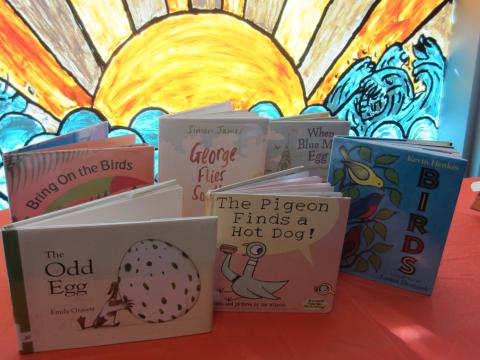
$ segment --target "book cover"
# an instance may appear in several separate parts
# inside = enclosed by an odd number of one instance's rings
[[[242,180],[264,174],[264,168],[268,120],[261,118],[220,118],[216,117],[211,119],[201,118],[160,118],[159,143],[159,182],[175,178],[184,189],[184,203],[183,207],[185,216],[204,215],[206,191]]]
[[[265,184],[248,190],[230,189],[210,192],[209,207],[209,214],[218,217],[218,247],[215,268],[215,310],[232,311],[286,312],[316,312],[325,313],[332,310],[350,199],[342,197],[341,194],[329,193],[330,188],[328,184],[321,184],[324,190],[314,189],[303,182],[300,188],[305,189],[305,194],[297,188],[292,190],[288,184],[282,188],[278,179],[271,183],[278,189],[274,190]]]
[[[334,185],[336,190],[352,198],[347,231],[342,257],[341,270],[371,279],[425,294],[431,295],[464,173],[466,164],[453,150],[434,146],[430,151],[428,145],[403,142],[347,137],[336,137],[334,140],[328,180]]]
[[[59,146],[68,145],[85,142],[98,140],[105,139],[108,137],[109,126],[108,122],[103,122],[96,125],[89,126],[63,135],[53,137],[53,138],[45,141],[24,147],[14,151],[19,152],[26,152],[51,148]]]
[[[350,128],[349,122],[345,121],[324,119],[320,120],[299,120],[294,118],[290,120],[271,120],[269,126],[266,161],[265,168],[266,173],[283,170],[293,167],[302,165],[309,169],[313,170],[316,175],[326,177],[327,175],[333,137],[337,135],[347,135]]]
[[[13,309],[21,352],[25,353],[49,350],[101,345],[203,333],[211,330],[213,310],[213,267],[216,245],[216,219],[212,217],[192,218],[175,218],[181,211],[181,190],[168,188],[162,193],[118,197],[115,202],[106,198],[95,201],[93,205],[75,207],[24,221],[18,222],[3,229],[3,241],[12,298]],[[163,216],[171,219],[158,219]]]
[[[20,153],[16,152],[4,154],[4,161],[12,220],[17,221],[120,192],[152,184],[154,180],[153,168],[154,156],[154,147],[139,145],[131,146],[115,146],[102,148],[57,150],[53,149]],[[119,142],[118,138],[112,140]]]

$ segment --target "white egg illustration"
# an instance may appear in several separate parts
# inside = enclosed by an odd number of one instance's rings
[[[123,299],[128,298],[133,304],[130,310],[133,316],[143,321],[154,323],[170,321],[180,317],[189,311],[198,300],[200,292],[200,278],[197,268],[187,254],[177,247],[162,240],[146,239],[135,243],[129,248],[123,257],[118,271],[119,290]]]

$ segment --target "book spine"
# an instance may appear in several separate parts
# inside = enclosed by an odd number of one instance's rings
[[[25,354],[34,352],[33,347],[26,295],[21,259],[20,249],[17,231],[10,229],[2,231],[5,257],[7,270],[9,281],[14,318],[17,328],[17,334],[20,347],[20,352]]]
[[[205,216],[211,216],[213,211],[213,194],[210,189],[207,193],[205,204]]]

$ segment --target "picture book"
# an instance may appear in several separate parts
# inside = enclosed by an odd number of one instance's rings
[[[211,330],[213,309],[213,269],[216,247],[216,217],[181,218],[182,188],[172,181],[130,191],[15,223],[4,228],[2,234],[13,309],[21,352],[25,353],[154,339],[203,333]]]
[[[342,248],[349,208],[350,199],[334,191],[332,186],[324,182],[317,176],[312,176],[301,168],[293,168],[208,192],[207,215],[218,216],[218,247],[215,268],[215,309],[229,311],[290,312],[316,312],[325,313],[332,310]]]
[[[153,184],[154,178],[153,168],[154,160],[154,147],[141,144],[135,144],[135,135],[130,135],[107,139],[107,138],[57,146],[28,151],[16,151],[3,154],[12,221],[18,221],[102,197],[140,187]]]
[[[341,270],[371,279],[425,294],[431,295],[467,162],[448,144],[427,142],[418,142],[347,137],[334,137],[328,180],[339,191],[352,199],[341,264]]]
[[[268,119],[258,118],[258,114],[240,112],[240,114],[233,114],[225,113],[221,114],[199,115],[195,117],[161,117],[159,132],[159,168],[158,177],[160,181],[176,179],[184,189],[184,203],[183,207],[185,216],[203,215],[205,207],[204,201],[208,190],[218,188],[222,186],[264,174],[264,168]]]
[[[328,167],[333,137],[337,135],[348,135],[350,128],[349,122],[339,120],[335,118],[320,118],[312,119],[311,113],[307,119],[304,115],[285,119],[276,119],[270,121],[268,136],[265,169],[266,173],[287,169],[293,167],[302,165],[311,170],[312,173],[326,178],[328,171]]]

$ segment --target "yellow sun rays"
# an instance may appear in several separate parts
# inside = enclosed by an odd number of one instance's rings
[[[43,46],[26,25],[22,22],[5,2],[0,2],[0,50],[0,73],[2,78],[8,77],[10,82],[25,95],[55,116],[61,118],[69,111],[78,107],[89,106],[91,102],[91,98],[59,64],[52,55]],[[33,95],[29,89],[34,89]]]
[[[176,112],[191,108],[229,100],[233,102],[237,108],[247,109],[261,101],[274,101],[286,115],[297,114],[305,107],[304,97],[300,79],[292,66],[269,38],[242,21],[229,15],[217,14],[203,14],[202,16],[186,14],[172,17],[151,26],[130,41],[112,60],[104,74],[94,101],[94,106],[99,110],[114,124],[126,125],[136,113],[146,107],[153,106],[161,107],[169,112]]]
[[[109,59],[114,50],[128,38],[131,34],[131,30],[128,18],[121,0],[103,0],[99,1],[83,0],[71,0],[96,48],[105,62]]]
[[[133,116],[144,107],[158,107],[173,112],[226,100],[232,100],[237,108],[248,108],[260,101],[273,101],[287,115],[299,113],[308,104],[322,103],[346,69],[359,57],[369,56],[376,61],[388,46],[396,42],[404,43],[408,53],[420,34],[426,32],[437,39],[444,53],[448,55],[448,39],[453,5],[445,0],[368,0],[359,11],[347,11],[348,0],[303,0],[194,0],[69,0],[72,18],[67,22],[69,8],[64,4],[62,16],[56,17],[54,23],[62,40],[57,42],[55,31],[47,20],[52,8],[42,14],[24,0],[12,0],[0,3],[0,72],[28,97],[59,118],[75,107],[92,105],[91,94],[96,93],[93,105],[115,124],[127,125]],[[341,19],[336,18],[339,5],[345,10]],[[76,61],[73,49],[79,49],[78,57],[87,61]],[[75,39],[67,30],[76,25]],[[334,43],[342,30],[342,44]],[[427,22],[428,17],[438,9],[438,14]],[[198,9],[216,11],[197,13]],[[75,24],[72,15],[81,23]],[[355,24],[347,28],[341,24]],[[248,23],[253,22],[261,31]],[[330,42],[322,41],[327,36]]]

